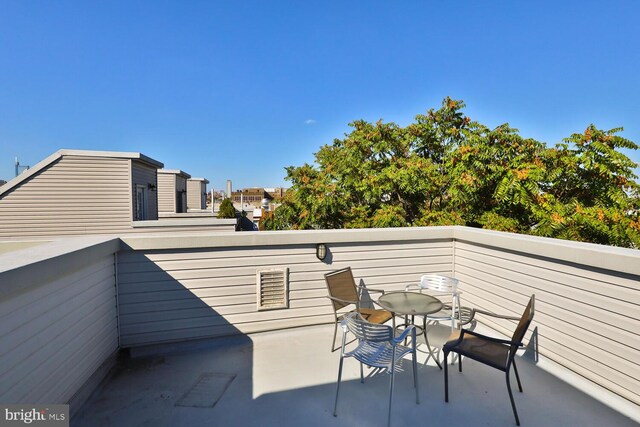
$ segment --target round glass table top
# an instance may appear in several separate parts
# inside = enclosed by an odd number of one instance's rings
[[[434,313],[440,311],[443,307],[443,303],[438,299],[430,295],[423,294],[416,292],[392,292],[386,293],[379,298],[378,304],[385,309],[395,314],[410,315],[425,315]]]

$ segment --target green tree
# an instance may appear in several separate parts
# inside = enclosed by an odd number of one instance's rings
[[[221,202],[220,207],[218,213],[218,218],[236,218],[236,211],[230,198],[226,198]]]
[[[548,150],[546,159],[548,178],[544,185],[545,203],[541,204],[540,221],[535,231],[538,235],[621,246],[640,247],[640,199],[634,171],[636,164],[619,150],[623,149],[638,150],[638,144],[617,135],[623,129],[599,130],[592,124],[582,133],[576,133],[565,139],[564,143]]]
[[[416,116],[416,123],[404,128],[394,123],[370,123],[360,119],[349,124],[352,130],[344,139],[335,139],[332,145],[325,145],[315,154],[316,166],[306,164],[300,167],[288,167],[286,179],[292,182],[292,186],[272,219],[265,224],[266,229],[279,229],[350,228],[415,225],[422,222],[425,216],[434,215],[434,221],[438,221],[448,182],[443,159],[460,138],[464,129],[471,121],[459,112],[465,104],[446,98],[440,110],[429,110],[426,115]],[[442,136],[446,145],[438,145]]]
[[[615,134],[622,129],[600,130],[591,124],[583,134],[574,134],[552,149],[537,140],[521,137],[518,131],[506,124],[491,129],[463,115],[464,102],[445,98],[438,110],[431,109],[404,128],[394,123],[355,121],[350,124],[351,132],[315,153],[315,164],[286,168],[287,178],[292,184],[279,208],[263,222],[264,229],[305,229],[390,227],[457,224],[506,231],[632,247],[640,247],[640,233],[638,185],[633,171],[636,166],[620,149],[635,150],[638,145]]]
[[[464,145],[457,147],[452,153],[447,164],[451,183],[448,189],[451,207],[463,217],[466,225],[515,232],[528,232],[536,223],[535,209],[540,192],[539,182],[544,176],[544,165],[541,158],[545,149],[545,145],[532,139],[524,139],[506,123],[492,130],[482,125],[475,126],[470,133]]]

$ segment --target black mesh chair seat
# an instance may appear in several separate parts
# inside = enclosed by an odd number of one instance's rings
[[[513,365],[520,393],[523,392],[514,357],[518,349],[522,346],[525,333],[530,325],[534,315],[535,295],[532,295],[526,308],[520,318],[510,316],[500,315],[482,310],[472,309],[470,317],[470,322],[478,313],[493,317],[519,321],[511,340],[506,340],[483,335],[467,329],[462,329],[453,333],[443,347],[444,357],[445,392],[445,401],[448,402],[448,354],[452,352],[506,372],[506,382],[516,423],[520,425],[519,419],[511,389],[510,378],[510,369]],[[459,371],[462,372],[462,357],[458,357]]]

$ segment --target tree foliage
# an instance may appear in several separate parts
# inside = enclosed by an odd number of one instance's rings
[[[263,229],[311,229],[460,225],[630,247],[640,247],[640,199],[634,169],[638,166],[621,151],[638,149],[636,144],[618,135],[622,129],[601,130],[590,124],[583,133],[575,133],[553,148],[521,134],[506,123],[492,129],[472,120],[463,114],[464,102],[446,98],[438,110],[431,109],[404,128],[394,123],[356,121],[350,123],[351,132],[322,147],[315,155],[315,164],[286,167],[287,178],[292,184],[277,210],[262,222]]]
[[[221,202],[220,207],[218,213],[218,218],[236,218],[236,211],[230,198],[226,198]]]

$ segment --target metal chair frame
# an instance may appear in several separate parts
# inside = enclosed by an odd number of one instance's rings
[[[458,289],[459,280],[452,277],[434,274],[421,275],[420,285],[410,284],[405,287],[405,291],[417,291],[421,293],[426,290],[431,295],[438,297],[447,296],[451,296],[451,304],[445,304],[441,311],[423,317],[423,324],[422,328],[426,337],[428,323],[437,323],[450,320],[452,332],[462,324],[470,323],[471,319],[462,319],[461,313],[463,311],[460,306],[460,293]],[[443,369],[436,353],[429,352],[429,357],[433,357],[438,367]],[[414,319],[412,315],[412,323],[414,323]],[[467,308],[466,312],[470,312]],[[452,312],[448,313],[449,309]]]
[[[334,313],[334,317],[335,321],[333,338],[330,351],[334,352],[340,348],[335,346],[338,327],[339,323],[343,320],[346,314],[356,312],[362,315],[361,298],[365,293],[374,293],[385,294],[384,290],[371,289],[361,285],[356,285],[350,266],[348,267],[325,274],[325,279],[329,294],[327,297],[331,300]],[[344,276],[352,289],[348,289],[353,299],[339,298],[332,294],[332,286],[330,282],[333,277]],[[339,313],[340,310],[351,305],[355,307],[347,312]],[[375,311],[389,313],[381,309]],[[390,312],[387,320],[391,319],[391,314]]]
[[[416,404],[419,404],[419,393],[417,373],[416,344],[416,330],[414,326],[409,326],[396,338],[393,327],[387,325],[370,323],[360,317],[358,313],[348,313],[341,323],[343,333],[337,385],[333,416],[337,416],[337,411],[342,375],[343,363],[345,358],[352,357],[360,362],[360,371],[361,383],[364,383],[363,365],[385,370],[390,374],[389,397],[389,402],[387,418],[387,425],[390,426],[391,416],[391,406],[393,398],[395,372],[400,369],[399,363],[405,355],[412,353],[413,376],[416,400]],[[350,351],[346,352],[347,340],[347,335],[350,331],[358,340],[358,344],[356,348]],[[411,347],[400,344],[410,337]]]
[[[427,321],[434,321],[438,322],[450,319],[452,332],[456,327],[456,320],[461,323],[460,293],[458,289],[459,280],[455,278],[446,276],[431,274],[421,276],[420,285],[407,285],[405,290],[410,291],[415,289],[420,292],[427,291],[431,291],[430,294],[434,296],[451,296],[452,301],[451,305],[446,304],[444,307],[445,310],[451,310],[451,314],[446,314],[441,311],[430,315],[425,316]]]
[[[470,321],[474,318],[476,313],[502,319],[514,320],[519,321],[511,340],[500,339],[483,335],[467,329],[461,329],[458,338],[447,343],[443,346],[444,356],[445,396],[445,402],[448,402],[448,378],[447,359],[450,352],[458,353],[459,372],[462,372],[462,356],[464,356],[505,372],[506,378],[506,383],[516,423],[519,427],[520,422],[511,388],[510,379],[510,368],[513,366],[518,386],[520,392],[523,392],[523,390],[515,361],[515,357],[518,349],[523,346],[522,342],[525,334],[531,323],[535,312],[535,295],[532,295],[526,308],[522,316],[520,317],[501,315],[478,309],[473,309],[471,313]],[[473,336],[490,343],[495,343],[509,347],[507,359],[504,364],[497,364],[471,351],[465,351],[457,346],[465,339],[465,335]]]

